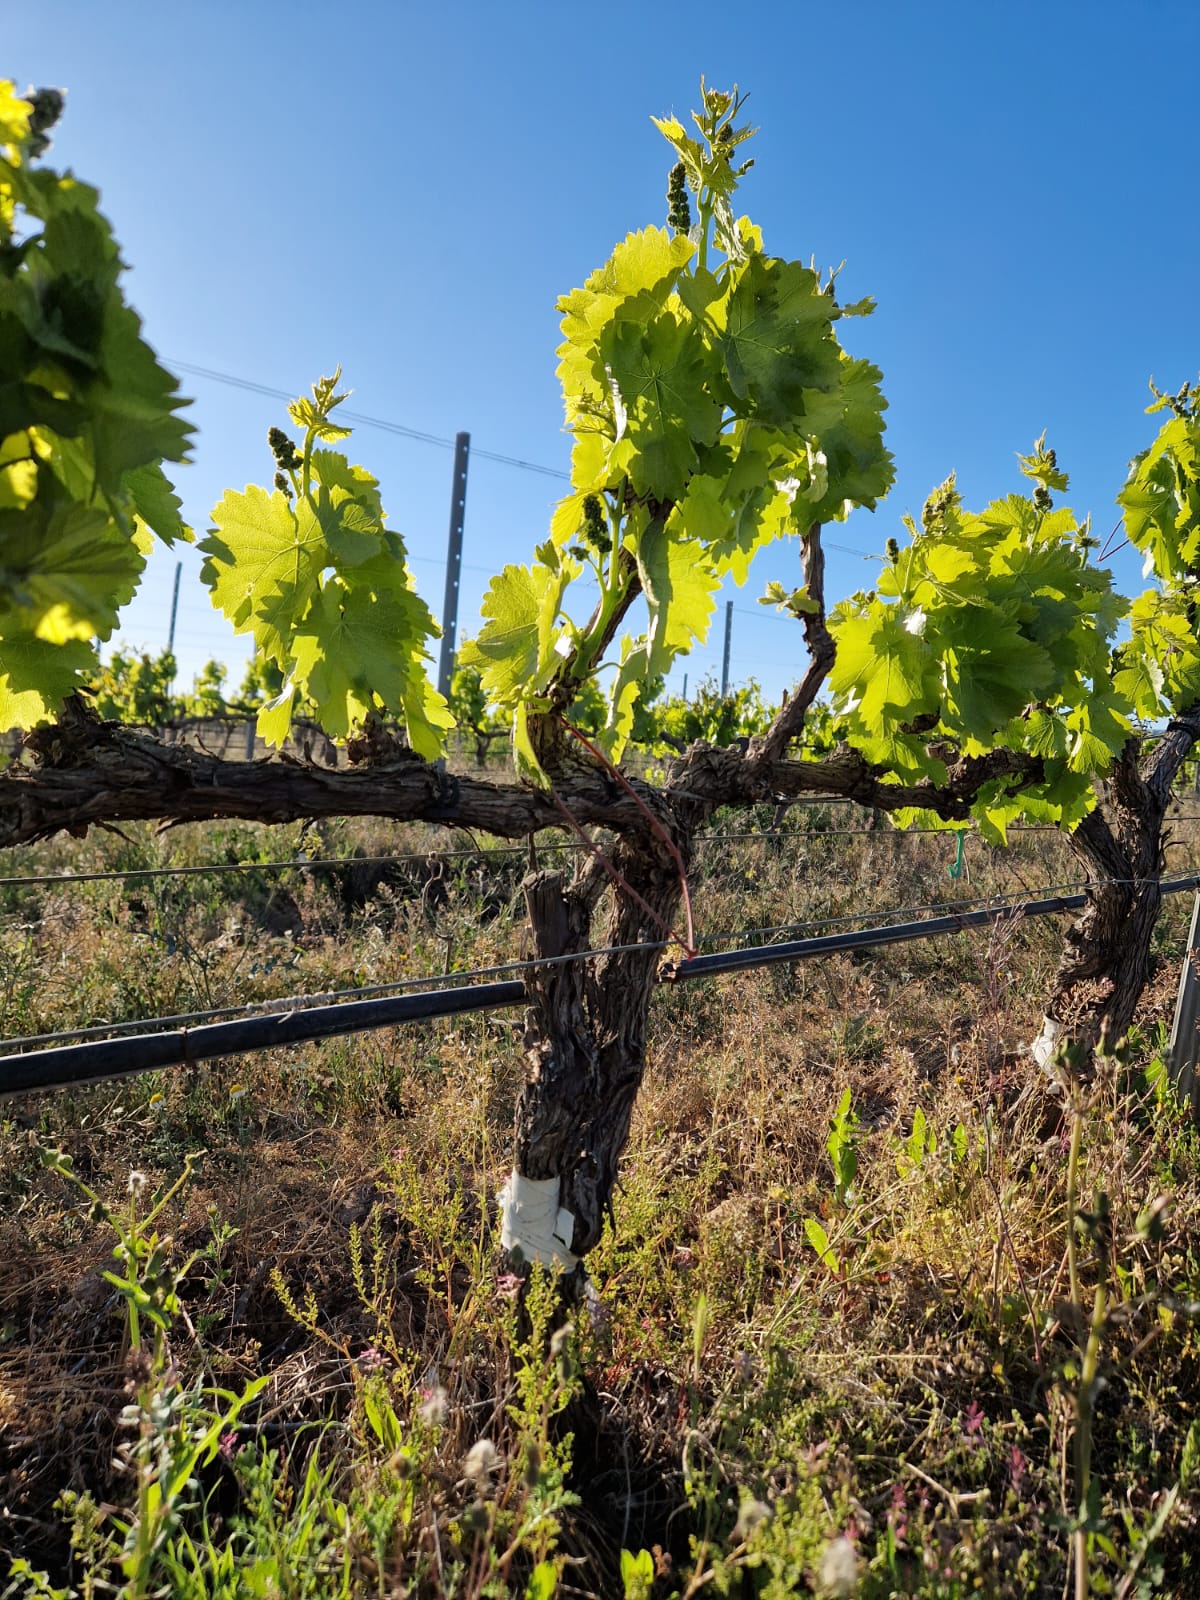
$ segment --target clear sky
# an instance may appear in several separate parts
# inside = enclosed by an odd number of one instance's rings
[[[468,429],[474,448],[563,472],[569,456],[555,377],[556,297],[581,282],[627,231],[664,220],[669,151],[648,117],[695,106],[699,79],[748,91],[757,163],[739,192],[772,253],[844,267],[841,298],[876,297],[876,316],[846,325],[846,344],[882,367],[898,481],[887,502],[829,531],[831,596],[872,584],[885,539],[953,467],[970,505],[1019,487],[1015,458],[1044,427],[1072,481],[1069,501],[1107,535],[1128,458],[1152,437],[1146,379],[1173,389],[1200,370],[1200,210],[1194,149],[1200,18],[1197,0],[1008,0],[992,4],[914,0],[566,4],[272,0],[43,0],[6,9],[0,75],[69,92],[52,159],[99,186],[132,270],[127,289],[162,357],[294,393],[341,361],[355,411],[446,441]],[[420,590],[440,615],[452,461],[450,447],[364,426],[345,447],[380,477],[392,524],[406,537]],[[280,402],[181,370],[199,430],[194,463],[178,477],[186,513],[200,531],[224,487],[271,480],[266,428],[285,419]],[[506,560],[527,560],[561,488],[552,477],[474,454],[469,474],[460,634],[473,632],[487,576]],[[770,550],[734,600],[732,675],[779,692],[803,667],[798,626],[755,604],[768,579],[796,582],[796,551]],[[212,653],[239,668],[247,650],[209,605],[187,551],[176,641],[184,680]],[[123,623],[127,642],[155,650],[165,645],[175,556],[160,552]],[[692,681],[720,666],[721,624],[685,666]],[[1116,562],[1124,586],[1139,582],[1127,555]]]

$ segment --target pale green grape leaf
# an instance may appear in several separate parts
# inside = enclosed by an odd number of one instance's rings
[[[24,510],[35,497],[38,490],[39,464],[31,449],[29,435],[23,432],[15,432],[0,442],[0,509]]]
[[[27,628],[53,643],[70,637],[107,639],[117,624],[118,609],[133,596],[146,561],[133,539],[101,510],[61,500],[47,515],[44,504],[37,500],[23,510],[0,510],[0,548],[4,557],[0,572],[0,603],[23,609]]]
[[[549,788],[550,781],[538,759],[531,740],[528,725],[529,707],[524,703],[518,703],[514,709],[512,734],[514,757],[518,773],[539,788]]]
[[[1128,739],[1131,729],[1126,712],[1127,702],[1113,691],[1097,688],[1084,703],[1068,712],[1066,718],[1069,737],[1068,764],[1072,771],[1085,775],[1103,775]]]
[[[833,694],[853,704],[854,713],[869,733],[877,737],[886,733],[889,723],[903,723],[938,708],[933,655],[918,631],[909,625],[914,619],[902,617],[896,608],[875,600],[862,615],[852,615],[839,606],[829,622],[838,652],[828,683]]]
[[[981,840],[990,845],[1008,846],[1008,828],[1026,814],[1026,798],[1022,796],[988,803],[978,803],[972,812],[978,824]]]
[[[549,574],[540,598],[537,622],[537,638],[538,654],[535,681],[536,688],[540,690],[559,669],[569,654],[574,652],[579,642],[579,635],[573,623],[567,618],[564,628],[560,627],[563,599],[566,588],[582,569],[579,563],[549,543],[538,551],[540,556],[543,549],[550,558],[543,563]],[[569,641],[569,649],[566,656],[563,651]],[[536,567],[535,574],[542,571],[544,567]]]
[[[583,522],[583,503],[593,491],[589,490],[582,490],[563,497],[557,504],[552,514],[550,528],[551,539],[556,546],[562,546],[570,543],[580,535]]]
[[[1042,710],[1036,710],[1030,714],[1026,724],[1024,747],[1031,756],[1064,762],[1068,754],[1068,731],[1062,716]]]
[[[330,451],[313,451],[310,460],[316,514],[335,563],[339,568],[370,560],[379,554],[385,519],[376,479],[362,467],[352,466],[344,455]]]
[[[683,163],[689,180],[694,190],[699,190],[704,180],[706,159],[704,146],[687,134],[682,124],[673,116],[662,119],[652,116],[651,120],[675,150],[679,158]]]
[[[285,743],[290,732],[297,691],[294,681],[288,680],[278,696],[266,703],[258,713],[256,728],[258,735],[268,744],[278,748]]]
[[[158,462],[152,462],[126,473],[123,486],[132,498],[137,516],[146,524],[169,546],[177,540],[194,542],[193,530],[183,520],[181,514],[182,503]]]
[[[1168,462],[1160,459],[1144,474],[1124,488],[1118,498],[1124,511],[1126,532],[1132,543],[1146,553],[1153,571],[1167,582],[1178,574],[1180,567],[1180,544],[1176,522],[1178,508],[1174,475]]]
[[[704,559],[704,550],[697,541],[675,541],[660,522],[651,522],[640,537],[637,555],[638,567],[649,613],[645,672],[648,677],[667,673],[678,655],[688,653],[694,643],[705,640],[715,605],[714,595],[721,582]]]
[[[966,526],[977,521],[982,529],[995,533],[1018,534],[1019,538],[1012,538],[1006,549],[1021,550],[1025,542],[1036,538],[1042,516],[1032,501],[1022,494],[1006,494],[1005,498],[992,501],[973,518],[965,518]]]
[[[610,692],[608,717],[602,736],[602,742],[610,760],[615,763],[620,760],[633,729],[636,706],[648,677],[644,641],[635,646],[627,637],[623,642],[623,655]]]
[[[607,263],[588,277],[584,286],[559,299],[558,308],[563,314],[562,331],[566,340],[586,351],[594,350],[600,332],[623,303],[647,296],[653,311],[663,310],[683,270],[696,250],[688,240],[661,228],[651,227],[628,235],[614,250]]]
[[[88,399],[93,413],[92,436],[99,481],[116,484],[127,471],[161,460],[185,461],[193,429],[175,413],[189,402],[180,397],[176,380],[158,362],[149,345],[141,337],[141,321],[127,305],[110,303],[105,315],[99,355],[107,382],[90,390]]]
[[[490,583],[480,609],[486,623],[474,640],[465,642],[459,654],[460,665],[478,668],[491,702],[508,705],[520,701],[523,690],[535,680],[538,660],[539,613],[550,574],[544,568],[538,569],[542,576],[540,583],[530,568],[508,564]]]
[[[94,646],[88,641],[77,639],[55,644],[31,633],[9,631],[7,618],[0,616],[0,731],[30,728],[57,717],[64,699],[99,673],[99,659]]]
[[[1129,698],[1141,716],[1157,716],[1165,711],[1187,709],[1200,697],[1200,642],[1190,619],[1191,596],[1189,591],[1150,589],[1134,601],[1131,611],[1131,638],[1118,652],[1114,687]]]
[[[611,437],[592,428],[575,430],[572,448],[571,481],[573,488],[582,495],[597,491],[606,486],[610,477],[610,457],[613,445]]]
[[[732,282],[724,328],[715,336],[733,393],[764,421],[793,425],[804,412],[804,389],[833,387],[837,382],[840,353],[832,334],[832,304],[821,291],[816,274],[798,263],[753,254],[731,272]]]
[[[559,299],[558,308],[563,314],[561,328],[565,339],[558,351],[560,362],[558,370],[571,423],[578,401],[603,399],[607,388],[600,342],[603,331],[618,319],[648,320],[664,309],[695,248],[689,241],[656,227],[629,234],[614,250],[608,262],[588,277],[584,286]]]
[[[978,645],[959,643],[943,652],[944,718],[948,726],[970,734],[988,744],[996,732],[1049,689],[1055,679],[1053,663],[1047,652],[1030,640],[1023,638],[1015,627],[1002,627],[999,616],[970,609],[962,614],[964,623],[958,639],[976,635]]]
[[[976,557],[966,549],[946,544],[930,544],[928,548],[922,548],[921,554],[930,577],[936,584],[948,586],[956,584],[968,574],[977,575],[980,570]]]
[[[344,737],[370,710],[380,708],[397,715],[403,710],[413,658],[419,655],[429,618],[423,602],[403,585],[403,573],[387,562],[398,581],[388,586],[381,561],[375,583],[348,583],[339,577],[326,578],[295,635],[293,645],[296,685],[315,707],[320,725],[334,737]]]
[[[293,422],[307,434],[311,429],[313,438],[326,442],[338,442],[349,437],[353,430],[331,421],[322,409],[307,398],[301,398],[288,405],[288,415]],[[338,401],[344,400],[347,395],[337,396]]]
[[[690,478],[685,494],[672,513],[671,523],[679,522],[689,537],[705,544],[713,543],[725,537],[729,531],[731,515],[722,480],[706,473],[697,473]]]
[[[1069,488],[1068,475],[1057,468],[1054,452],[1045,448],[1045,433],[1043,432],[1030,455],[1018,454],[1021,471],[1027,477],[1042,485],[1047,491],[1064,492]]]
[[[403,713],[411,748],[427,760],[436,760],[444,753],[446,736],[456,727],[456,720],[446,700],[430,682],[425,672],[416,667],[409,673],[403,696]]]
[[[259,650],[282,666],[290,657],[292,637],[317,593],[319,574],[331,561],[331,553],[311,504],[302,501],[295,508],[281,491],[271,493],[251,484],[243,494],[228,490],[211,514],[216,527],[198,547],[206,558],[200,575],[212,593],[213,603],[228,617],[237,632],[252,632]]]
[[[727,289],[713,272],[699,268],[693,273],[681,274],[675,288],[682,303],[697,321],[708,320],[714,328],[724,328],[728,310]]]
[[[660,306],[664,306],[683,270],[695,254],[695,246],[685,237],[676,235],[664,228],[652,226],[630,234],[615,247],[606,266],[588,280],[588,287],[595,293],[612,296],[623,301],[649,292]]]
[[[826,461],[827,485],[824,494],[812,504],[814,521],[843,521],[851,508],[859,506],[871,509],[888,492],[895,478],[893,458],[883,444],[885,401],[881,387],[881,372],[869,362],[853,359],[840,352],[835,395],[839,405],[836,416],[817,427],[813,419],[806,419],[803,426],[817,441]],[[812,391],[806,388],[803,399],[807,406],[816,399]]]
[[[1121,652],[1119,658],[1122,664],[1114,675],[1113,682],[1117,691],[1128,699],[1139,716],[1150,720],[1162,714],[1164,707],[1165,672],[1161,664],[1139,647],[1143,641],[1134,639]]]
[[[87,504],[93,500],[96,480],[95,467],[90,448],[85,439],[66,438],[47,428],[30,429],[30,439],[40,463],[44,463],[71,499]]]
[[[885,726],[882,733],[874,736],[855,729],[850,742],[870,763],[906,782],[927,778],[935,782],[944,782],[946,774],[945,763],[928,755],[923,737],[902,733],[896,725]]]
[[[17,165],[19,149],[28,141],[30,135],[29,120],[32,110],[31,103],[17,94],[13,80],[0,79],[0,146],[5,152],[7,159]]]
[[[1171,655],[1165,664],[1164,669],[1170,707],[1189,710],[1200,702],[1200,654],[1194,646],[1187,651]]]
[[[1068,539],[1082,531],[1073,511],[1067,507],[1060,507],[1043,513],[1036,534],[1037,543],[1057,544]]]
[[[626,427],[609,456],[612,469],[627,472],[637,494],[675,500],[683,493],[689,475],[699,464],[697,445],[714,443],[721,428],[721,406],[709,391],[710,354],[692,322],[664,312],[647,321],[621,320],[606,325],[599,345],[626,414]]]
[[[787,612],[796,617],[818,614],[821,608],[819,603],[810,593],[807,585],[794,589],[789,593],[783,585],[777,581],[770,581],[767,586],[765,593],[759,600],[759,605],[772,606],[782,612]]]
[[[740,588],[746,582],[752,562],[757,554],[783,535],[800,531],[796,524],[794,497],[768,481],[734,504],[724,537],[713,542],[708,548],[708,555],[714,570],[720,577],[730,573]],[[805,515],[804,521],[807,525],[811,519]]]
[[[404,717],[412,749],[433,760],[441,753],[445,735],[455,724],[446,702],[427,680],[425,643],[440,632],[425,603],[414,590],[402,559],[403,545],[395,534],[384,534],[388,552],[343,570],[338,576],[325,581],[318,604],[312,607],[296,637],[296,675],[307,696],[322,708],[321,721],[336,735],[344,732],[343,715],[351,727],[375,706]],[[317,639],[321,653],[316,659],[310,654],[309,637]],[[333,708],[328,721],[323,708],[328,703]]]
[[[796,492],[807,471],[807,452],[797,459],[794,441],[786,434],[753,422],[743,423],[710,456],[709,471],[691,481],[681,508],[688,533],[705,541],[714,570],[720,574],[731,573],[739,586],[745,583],[754,555],[785,533],[801,531],[797,521]],[[815,518],[806,504],[802,521],[806,529]],[[723,481],[715,477],[719,466],[728,464]]]
[[[1126,532],[1133,543],[1147,555],[1147,567],[1168,583],[1183,576],[1195,558],[1199,500],[1197,479],[1200,474],[1200,422],[1190,418],[1172,417],[1163,425],[1150,448],[1136,457],[1118,500],[1124,510]]]
[[[1066,766],[1054,771],[1041,790],[1047,802],[1046,819],[1069,831],[1095,808],[1097,799],[1092,773],[1086,770],[1074,771]],[[1035,820],[1040,820],[1037,804],[1038,795],[1033,793],[1025,810]]]

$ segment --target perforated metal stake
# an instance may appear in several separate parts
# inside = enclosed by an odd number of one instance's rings
[[[438,691],[445,697],[449,696],[455,661],[457,615],[461,569],[470,435],[466,432],[456,433],[446,575],[438,681]]]
[[[1178,994],[1168,1053],[1168,1064],[1171,1078],[1180,1097],[1191,1104],[1193,1117],[1200,1117],[1200,1082],[1196,1071],[1200,1048],[1200,906],[1200,889],[1195,895],[1187,948],[1183,960]]]

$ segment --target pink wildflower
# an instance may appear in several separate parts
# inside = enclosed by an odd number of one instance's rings
[[[888,1517],[897,1545],[904,1542],[907,1531],[907,1503],[906,1492],[903,1485],[898,1482],[893,1485]]]

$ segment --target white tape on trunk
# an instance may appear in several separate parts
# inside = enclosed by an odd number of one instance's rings
[[[519,1249],[525,1259],[570,1272],[580,1259],[570,1250],[574,1226],[574,1213],[559,1204],[560,1179],[534,1180],[513,1172],[498,1194],[502,1216],[501,1243],[505,1250]]]
[[[1063,1032],[1062,1025],[1050,1017],[1044,1017],[1042,1032],[1033,1042],[1030,1047],[1030,1052],[1037,1064],[1047,1076],[1053,1077],[1049,1066]]]

